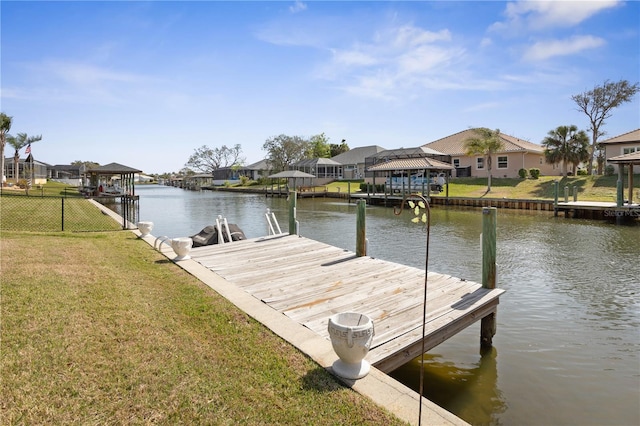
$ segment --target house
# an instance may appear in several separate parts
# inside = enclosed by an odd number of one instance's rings
[[[2,184],[11,182],[17,185],[20,180],[30,181],[33,177],[32,185],[41,185],[46,183],[47,179],[47,170],[50,165],[36,160],[30,155],[24,159],[19,159],[16,171],[16,164],[13,157],[5,157],[3,174],[2,179]]]
[[[640,152],[640,128],[627,133],[599,142],[605,149],[605,157],[606,159],[636,152]],[[606,162],[613,166],[616,174],[618,171],[618,165],[615,163]]]
[[[345,179],[363,179],[365,175],[365,159],[385,150],[385,148],[375,145],[372,146],[358,147],[351,149],[348,151],[335,156],[330,159],[342,165],[342,177]]]
[[[270,174],[271,168],[270,168],[267,160],[264,159],[257,162],[253,163],[249,165],[243,166],[239,169],[239,174],[247,177],[251,180],[257,181],[262,178],[266,178]]]
[[[500,133],[501,138],[505,149],[492,155],[492,175],[496,177],[515,178],[519,177],[518,171],[522,168],[528,170],[532,168],[540,169],[541,175],[561,175],[560,167],[546,163],[544,153],[544,147],[506,134]],[[487,174],[484,157],[480,155],[467,156],[465,152],[465,140],[477,136],[473,129],[468,129],[429,143],[422,146],[451,156],[456,177],[485,177]]]
[[[315,182],[318,185],[324,185],[332,181],[342,179],[342,165],[334,160],[327,158],[315,158],[311,159],[302,160],[290,166],[290,170],[296,170],[311,174],[317,178]]]

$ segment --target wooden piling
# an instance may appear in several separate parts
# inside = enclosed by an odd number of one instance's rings
[[[359,200],[357,203],[357,218],[356,241],[356,257],[366,256],[366,200]]]
[[[494,289],[496,286],[496,240],[497,218],[497,208],[493,207],[484,207],[482,211],[483,216],[482,247],[482,287],[488,289]],[[496,313],[491,313],[481,319],[481,347],[492,347],[492,339],[496,332]]]
[[[554,182],[554,216],[556,216],[558,215],[558,211],[557,207],[558,205],[559,189],[559,183],[556,179]]]
[[[296,217],[296,213],[297,193],[296,191],[289,191],[289,201],[288,205],[289,207],[289,235],[297,235],[298,233]]]

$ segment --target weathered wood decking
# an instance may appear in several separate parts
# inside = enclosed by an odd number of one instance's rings
[[[368,257],[356,257],[355,253],[292,234],[246,240],[226,244],[194,248],[190,254],[193,259],[288,317],[328,339],[327,325],[329,316],[339,312],[354,311],[366,314],[374,320],[375,334],[371,350],[367,358],[373,365],[385,372],[389,372],[419,355],[421,350],[424,280],[423,270]],[[428,280],[427,320],[425,350],[429,350],[481,318],[496,310],[500,295],[505,291],[500,289],[484,289],[480,284],[445,275],[429,272]]]

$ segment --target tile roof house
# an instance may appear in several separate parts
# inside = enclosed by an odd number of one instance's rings
[[[598,143],[604,146],[605,150],[605,157],[606,159],[636,152],[640,152],[640,129],[637,129],[614,137]],[[617,174],[618,164],[607,162],[613,166]]]
[[[540,169],[541,175],[561,175],[560,166],[547,164],[544,155],[544,147],[506,134],[500,133],[504,148],[492,156],[492,176],[499,177],[517,178],[519,169],[523,168],[528,170],[532,168]],[[485,160],[482,155],[469,156],[465,154],[465,140],[477,136],[473,129],[468,129],[423,145],[425,147],[450,155],[452,159],[452,164],[455,168],[454,176],[461,177],[484,177],[488,174],[485,165]]]

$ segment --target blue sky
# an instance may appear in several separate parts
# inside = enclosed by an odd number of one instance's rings
[[[67,164],[75,160],[122,163],[153,174],[180,170],[197,147],[241,144],[247,165],[265,157],[262,146],[267,138],[282,134],[309,137],[323,132],[333,144],[345,139],[351,148],[375,144],[386,148],[415,147],[472,127],[498,128],[503,132],[538,144],[556,126],[574,124],[586,131],[589,121],[570,98],[608,80],[640,81],[640,3],[635,1],[470,2],[452,1],[418,2],[313,1],[87,2],[15,2],[1,1],[1,110],[14,118],[11,133],[41,134],[44,138],[32,147],[35,159],[52,164]],[[640,95],[614,111],[604,128],[609,138],[640,127]]]

